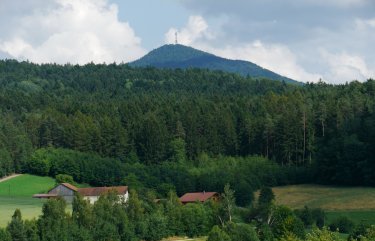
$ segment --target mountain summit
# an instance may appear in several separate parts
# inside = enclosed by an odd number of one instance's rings
[[[219,70],[227,72],[236,73],[245,76],[257,77],[262,78],[262,77],[274,80],[283,81],[291,83],[300,83],[296,81],[280,75],[257,65],[251,62],[240,60],[232,60],[216,56],[212,54],[186,46],[178,44],[173,45],[169,44],[170,45],[165,45],[152,51],[140,59],[130,63],[130,66],[137,67],[145,67],[150,66],[158,68],[180,68],[184,69],[189,68],[197,68],[215,70]]]

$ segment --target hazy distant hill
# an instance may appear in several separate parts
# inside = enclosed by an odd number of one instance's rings
[[[243,76],[259,77],[263,77],[274,80],[283,81],[291,83],[301,83],[280,75],[247,61],[227,59],[186,46],[177,44],[178,45],[165,45],[152,51],[140,59],[129,64],[135,67],[143,67],[150,66],[160,68],[199,68],[215,70],[221,70],[226,72],[237,73]]]

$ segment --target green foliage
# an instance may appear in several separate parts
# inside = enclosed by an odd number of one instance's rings
[[[352,232],[355,225],[355,224],[352,220],[345,216],[341,216],[334,220],[329,226],[330,230],[334,231],[338,231],[341,233],[350,233]]]
[[[255,230],[254,227],[251,226],[247,224],[239,224],[231,223],[225,228],[225,232],[227,233],[232,241],[259,241],[259,239]]]
[[[326,216],[325,211],[319,208],[316,208],[312,210],[312,216],[314,221],[315,219],[315,223],[318,228],[323,228],[325,224],[325,220]]]
[[[305,234],[305,231],[303,223],[293,212],[292,210],[284,206],[275,206],[271,211],[270,216],[269,223],[273,232],[275,236],[280,238],[288,233],[292,233],[299,237],[300,238],[304,238]]]
[[[154,212],[148,217],[147,222],[148,229],[144,239],[147,241],[157,241],[162,239],[163,238],[168,236],[168,232],[167,227],[168,222],[166,218],[162,213],[158,212]],[[194,225],[193,223],[192,226]]]
[[[11,235],[4,229],[0,228],[0,241],[12,241]]]
[[[220,205],[219,210],[220,220],[223,226],[227,223],[231,223],[232,221],[233,216],[235,207],[235,200],[234,191],[231,189],[229,184],[226,184],[224,188],[224,192],[221,194],[220,201]]]
[[[292,233],[287,233],[278,240],[283,241],[301,241],[301,239],[294,234]]]
[[[64,241],[68,240],[68,234],[67,232],[68,228],[68,224],[67,215],[65,212],[66,204],[63,199],[57,199],[55,200],[48,200],[43,207],[42,211],[42,215],[38,221],[38,227],[40,234],[40,240],[42,241],[59,240]]]
[[[12,159],[7,149],[3,148],[1,148],[0,151],[0,177],[2,177],[10,174],[14,172],[14,168]]]
[[[12,238],[13,241],[26,241],[26,235],[24,225],[24,223],[22,219],[21,213],[19,209],[16,209],[12,217],[12,221],[8,224],[7,229],[7,230]]]
[[[258,206],[269,206],[274,201],[275,197],[275,196],[271,188],[269,187],[265,187],[261,188],[258,201]]]
[[[34,152],[30,159],[28,160],[27,164],[27,168],[30,173],[42,176],[46,176],[49,175],[50,170],[51,166],[50,160],[46,158],[48,151],[49,150],[45,150],[41,149],[35,152]]]
[[[326,228],[322,228],[324,229],[315,229],[311,232],[306,235],[306,241],[340,241],[342,240],[337,233],[331,232]]]
[[[210,232],[208,236],[207,241],[231,241],[231,239],[227,233],[219,228],[218,226],[214,226]]]
[[[267,80],[258,80],[227,73],[196,69],[176,70],[145,68],[133,68],[122,64],[99,65],[89,64],[82,66],[35,65],[31,63],[6,60],[0,62],[0,157],[0,175],[25,171],[46,175],[69,174],[78,182],[84,179],[90,180],[97,185],[109,185],[121,182],[125,176],[115,172],[121,163],[161,164],[168,160],[184,159],[185,151],[188,165],[199,163],[199,155],[205,153],[218,159],[222,156],[264,156],[284,166],[277,177],[265,172],[265,182],[252,181],[253,176],[240,175],[242,183],[225,180],[220,183],[210,184],[220,191],[226,183],[231,183],[237,194],[237,203],[243,206],[250,205],[251,196],[243,197],[247,190],[255,190],[261,186],[307,182],[311,182],[314,178],[310,163],[320,172],[315,178],[318,182],[334,184],[374,185],[375,168],[372,160],[375,128],[374,101],[374,80],[363,83],[353,82],[345,85],[337,86],[321,83],[298,86]],[[49,162],[50,158],[37,158],[38,154],[31,155],[36,148],[68,149],[89,154],[78,158],[87,160],[77,164],[71,154],[63,154],[55,166]],[[91,177],[80,173],[83,166],[94,173]],[[96,161],[101,158],[112,158],[107,161]],[[198,183],[208,182],[202,176]],[[96,172],[96,168],[103,170],[102,174]],[[121,176],[121,180],[115,180],[114,176]],[[292,172],[293,164],[299,167]],[[95,166],[89,162],[93,157]],[[42,156],[51,155],[46,151]]]
[[[371,227],[367,229],[365,234],[359,239],[362,241],[370,241],[375,240],[375,227],[373,224]]]
[[[181,163],[185,163],[187,161],[186,150],[186,144],[183,138],[177,138],[173,140],[172,140],[170,144],[170,160],[173,162]]]
[[[64,174],[59,174],[57,175],[56,175],[55,179],[57,184],[66,183],[75,184],[75,183],[72,176]]]
[[[122,171],[121,164],[118,160],[107,158],[103,158],[97,155],[85,153],[64,149],[58,149],[49,148],[45,149],[36,150],[31,159],[31,163],[34,163],[33,159],[44,163],[48,163],[46,171],[49,175],[54,177],[63,173],[68,179],[70,175],[75,181],[82,183],[88,183],[99,186],[109,186],[117,184],[121,182]]]
[[[348,240],[358,240],[362,237],[366,235],[367,231],[371,226],[364,223],[360,223],[356,225],[355,225],[354,229],[353,229],[348,238]]]
[[[311,210],[306,206],[305,205],[304,209],[300,210],[295,210],[296,215],[300,218],[303,223],[304,223],[305,227],[310,227],[314,222],[312,210]]]
[[[188,204],[183,206],[181,211],[182,211],[181,215],[182,221],[184,228],[184,233],[189,237],[196,237],[205,235],[210,229],[209,225],[210,223],[210,218],[207,211],[206,206],[200,203],[195,203],[193,204]]]
[[[319,228],[321,228],[324,226],[325,222],[325,211],[319,208],[311,209],[306,206],[301,210],[295,210],[295,214],[299,217],[306,227],[308,228],[314,225],[315,225]]]
[[[31,241],[38,241],[40,240],[38,232],[38,225],[36,220],[34,219],[32,220],[25,220],[24,223],[24,229],[26,237],[26,240]]]
[[[262,223],[258,226],[260,227],[257,227],[259,238],[262,241],[269,241],[274,240],[274,235],[270,227],[267,223]]]

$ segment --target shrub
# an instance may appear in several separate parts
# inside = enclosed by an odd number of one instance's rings
[[[331,231],[335,231],[337,230],[341,233],[351,233],[355,225],[354,222],[347,217],[343,216],[341,216],[334,220],[329,226],[329,227]]]
[[[259,239],[253,227],[249,225],[245,224],[240,224],[230,223],[225,230],[227,234],[228,234],[232,241],[259,241]]]
[[[57,176],[56,174],[55,180],[56,178],[56,182],[57,184],[66,183],[74,184],[74,181],[72,176],[64,174],[58,174]]]
[[[208,237],[207,241],[231,241],[231,240],[228,234],[222,230],[217,226],[214,226],[210,232]]]

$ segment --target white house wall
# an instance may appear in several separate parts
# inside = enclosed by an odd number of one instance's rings
[[[84,199],[89,201],[90,204],[94,204],[97,200],[98,202],[99,196],[85,196]],[[124,203],[128,202],[129,198],[129,193],[127,192],[123,195],[118,195],[118,196],[120,200],[120,202],[126,202]]]

